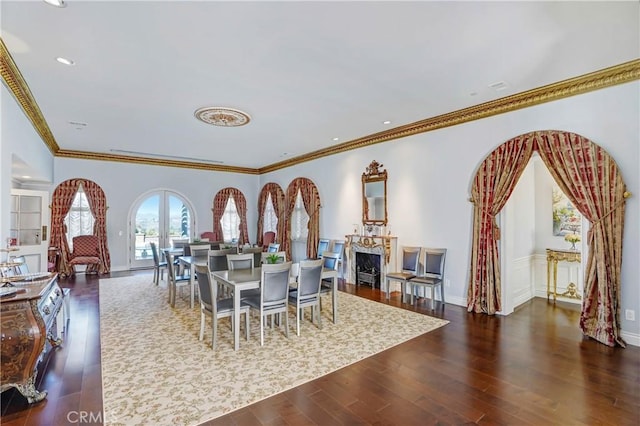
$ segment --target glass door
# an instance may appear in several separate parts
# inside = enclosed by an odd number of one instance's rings
[[[162,258],[161,249],[171,246],[172,239],[192,239],[195,228],[191,205],[187,200],[175,192],[167,191],[158,191],[147,195],[137,202],[132,215],[130,228],[131,232],[131,254],[130,258],[131,268],[153,267],[153,257],[150,243],[155,243],[159,251],[160,258]]]

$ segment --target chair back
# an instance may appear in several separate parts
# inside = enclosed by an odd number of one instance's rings
[[[164,250],[164,253],[167,264],[168,280],[173,281],[175,277],[174,270],[174,256],[171,252],[171,251],[167,249],[168,250]]]
[[[216,237],[214,232],[210,231],[205,231],[200,234],[200,238],[203,240],[212,241],[214,241]]]
[[[195,264],[197,281],[199,289],[199,297],[202,307],[209,311],[214,312],[216,305],[215,301],[217,300],[217,285],[211,285],[213,282],[208,267],[205,265]]]
[[[269,244],[275,242],[275,238],[276,234],[272,231],[268,231],[263,234],[263,250],[268,248]]]
[[[245,246],[243,247],[242,248],[242,253],[245,254],[251,253],[254,257],[254,266],[262,264],[261,263],[261,255],[263,252],[261,247],[253,247]]]
[[[335,253],[339,254],[339,259],[342,260],[343,258],[343,254],[344,250],[345,242],[344,240],[335,240],[333,244],[333,246],[331,250],[334,254]]]
[[[183,249],[187,246],[189,245],[189,239],[172,239],[171,244],[174,249]]]
[[[270,243],[267,248],[267,252],[274,253],[274,252],[278,252],[280,248],[280,244],[278,243]]]
[[[213,250],[208,250],[209,263],[209,267],[210,271],[219,271],[228,270],[227,254],[235,254],[235,249],[227,249]]]
[[[318,259],[316,260],[304,260],[299,263],[298,283],[298,287],[297,289],[299,298],[307,298],[310,296],[315,296],[319,294],[321,285],[321,279],[323,264],[323,259]]]
[[[338,269],[340,257],[341,256],[337,253],[332,252],[328,251],[326,251],[322,253],[322,257],[323,267],[329,269],[335,270],[337,271]]]
[[[16,275],[25,275],[29,273],[29,269],[26,260],[25,256],[15,256],[17,257],[13,257],[9,260],[12,262],[17,263],[19,264],[13,267],[13,268]]]
[[[317,250],[317,257],[320,258],[324,252],[329,250],[330,240],[328,239],[319,239]]]
[[[402,272],[418,275],[418,269],[421,247],[403,247],[402,260]]]
[[[279,264],[266,264],[262,266],[261,273],[261,303],[263,307],[271,307],[279,305],[287,305],[289,292],[289,278],[292,262],[286,262]]]
[[[270,257],[270,256],[274,256],[278,257],[278,261],[275,263],[283,263],[287,261],[286,256],[286,252],[282,251],[277,251],[275,252],[262,252],[261,255],[261,264],[268,264],[268,260],[266,259]]]
[[[425,248],[423,252],[424,252],[424,269],[425,273],[424,276],[427,277],[442,280],[444,275],[445,261],[447,249],[441,248]]]
[[[156,244],[154,242],[150,242],[150,245],[153,257],[154,263],[155,266],[158,267],[160,263],[158,251]]]
[[[227,266],[228,270],[249,269],[254,268],[254,258],[253,254],[250,253],[246,254],[227,254]]]
[[[210,244],[207,242],[203,242],[205,243],[198,244],[194,243],[189,245],[190,256],[196,257],[197,256],[203,256],[201,257],[207,256],[208,252],[210,248]]]
[[[98,257],[100,253],[99,248],[99,237],[92,235],[81,235],[72,238],[73,251],[72,252],[72,257]]]

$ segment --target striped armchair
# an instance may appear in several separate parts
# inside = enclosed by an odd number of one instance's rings
[[[72,275],[75,275],[75,265],[87,265],[86,273],[97,273],[101,262],[100,258],[99,239],[97,236],[89,235],[83,235],[81,236],[77,236],[72,239],[73,251],[70,256],[69,264],[72,268]]]

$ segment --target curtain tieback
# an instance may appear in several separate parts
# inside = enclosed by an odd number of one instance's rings
[[[493,238],[497,241],[501,239],[501,233],[500,229],[497,224],[495,217],[495,215],[483,208],[478,207],[478,205],[472,196],[469,200],[474,206],[475,208],[479,209],[481,213],[488,217],[491,221],[492,230],[493,234]]]
[[[614,211],[621,207],[631,195],[630,192],[625,191],[623,194],[623,198],[618,201],[609,211],[600,217],[596,219],[591,222],[591,226],[589,230],[587,235],[588,245],[592,246],[594,236],[593,232],[596,224],[598,224],[607,217],[611,215]]]

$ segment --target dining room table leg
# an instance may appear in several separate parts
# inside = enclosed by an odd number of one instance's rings
[[[194,308],[195,300],[195,262],[192,261],[190,264],[190,274],[189,278],[190,282],[190,306],[192,310]]]

